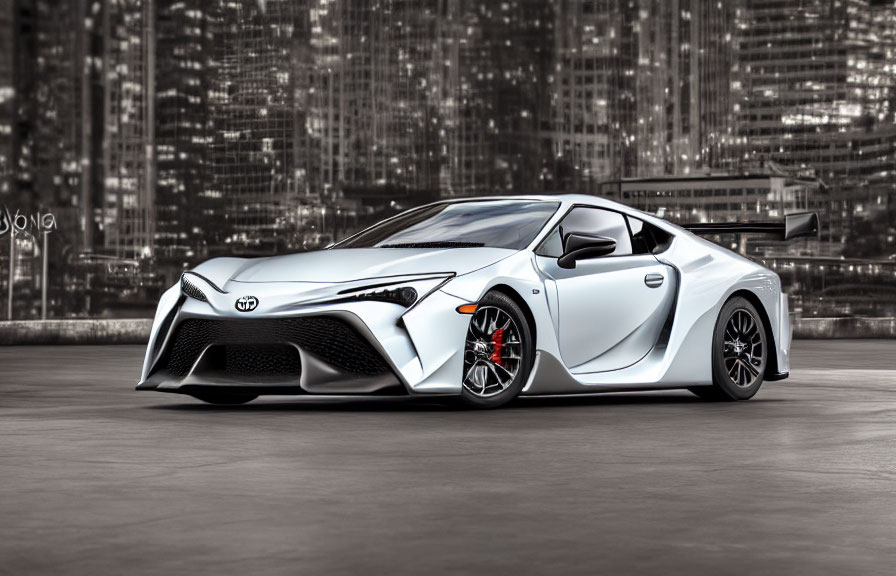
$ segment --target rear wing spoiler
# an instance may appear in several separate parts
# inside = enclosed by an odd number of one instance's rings
[[[819,228],[819,219],[817,213],[811,212],[786,214],[784,222],[721,223],[706,223],[682,224],[681,227],[693,233],[700,235],[733,234],[760,234],[777,236],[782,240],[789,240],[793,238],[808,236],[817,236]]]

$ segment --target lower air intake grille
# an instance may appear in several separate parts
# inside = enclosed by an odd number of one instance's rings
[[[338,318],[328,317],[307,317],[301,318],[230,320],[189,319],[178,325],[166,358],[162,363],[172,375],[181,377],[186,376],[201,353],[209,345],[226,346],[228,371],[243,369],[253,373],[266,362],[277,362],[282,365],[276,371],[294,369],[279,346],[278,360],[262,360],[258,357],[272,352],[263,350],[268,345],[294,344],[342,371],[365,376],[373,376],[389,372],[390,368],[380,354],[348,323]],[[258,348],[254,350],[246,349],[250,345]],[[244,360],[235,359],[243,354]]]
[[[203,356],[201,367],[197,368],[198,373],[205,375],[209,373],[220,373],[227,376],[242,377],[246,376],[284,378],[291,380],[297,379],[301,374],[301,362],[298,350],[294,346],[287,344],[228,344],[211,346]]]

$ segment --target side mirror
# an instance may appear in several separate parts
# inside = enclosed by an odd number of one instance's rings
[[[594,235],[571,233],[566,236],[564,240],[564,252],[557,262],[561,268],[572,269],[576,268],[576,261],[594,258],[610,254],[616,250],[616,243],[615,239],[607,237]]]

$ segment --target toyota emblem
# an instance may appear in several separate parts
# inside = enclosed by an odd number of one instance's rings
[[[257,298],[253,296],[244,296],[236,299],[235,307],[238,311],[243,312],[250,312],[256,309],[259,302]]]

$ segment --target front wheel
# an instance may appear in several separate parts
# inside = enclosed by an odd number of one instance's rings
[[[762,385],[769,355],[766,328],[758,311],[749,301],[741,297],[734,297],[725,303],[721,310],[714,329],[712,355],[713,387],[691,391],[702,397],[723,400],[745,400],[754,396]]]
[[[521,391],[529,376],[534,356],[534,343],[529,326],[521,309],[511,298],[500,292],[490,292],[482,298],[472,316],[466,337],[462,386],[462,398],[467,404],[479,408],[495,408],[503,405],[515,398]]]

